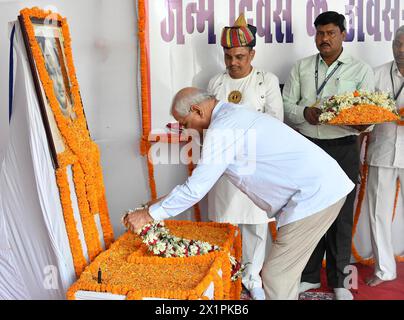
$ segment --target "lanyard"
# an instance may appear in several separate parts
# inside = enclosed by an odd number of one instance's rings
[[[343,63],[339,61],[338,63],[331,72],[325,79],[321,85],[319,89],[318,84],[318,72],[320,55],[318,53],[317,55],[316,60],[315,77],[316,91],[317,101],[318,99],[320,94],[323,89],[329,80],[341,65]]]
[[[393,71],[394,61],[393,61],[391,66],[390,75],[392,87],[393,92],[394,100],[398,100],[397,99],[401,93],[404,87],[404,81],[402,84],[398,92],[397,93],[396,95],[395,90],[395,89],[393,77]]]

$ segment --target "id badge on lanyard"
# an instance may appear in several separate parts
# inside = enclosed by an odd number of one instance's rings
[[[320,56],[321,55],[317,54],[316,61],[315,76],[316,96],[316,105],[320,100],[320,96],[322,91],[327,83],[334,74],[342,64],[342,62],[338,62],[338,63],[325,79],[321,85],[322,86],[318,87],[318,73]]]

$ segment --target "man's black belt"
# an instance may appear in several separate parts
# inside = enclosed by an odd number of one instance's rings
[[[346,136],[341,138],[331,139],[319,139],[313,138],[306,136],[305,137],[314,143],[318,145],[329,146],[334,146],[351,145],[357,143],[358,139],[358,136],[354,135],[349,135],[351,136]]]

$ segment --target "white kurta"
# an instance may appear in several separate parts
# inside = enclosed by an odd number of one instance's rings
[[[226,101],[230,92],[237,90],[242,93],[242,99],[239,104],[244,104],[256,111],[270,114],[283,122],[283,105],[278,78],[272,73],[253,68],[249,75],[241,79],[234,79],[230,77],[227,71],[220,73],[211,79],[208,86],[208,92],[215,95],[218,100]],[[220,222],[228,222],[236,224],[263,224],[269,221],[265,212],[256,206],[248,197],[232,184],[226,176],[222,176],[208,194],[208,218],[213,221]]]
[[[392,280],[396,278],[396,265],[394,255],[392,228],[392,216],[394,208],[394,204],[396,184],[398,178],[403,186],[404,180],[404,127],[393,122],[376,125],[372,133],[370,134],[367,160],[369,167],[366,200],[368,204],[373,254],[376,259],[375,269],[375,273],[381,280]],[[392,96],[396,94],[404,81],[404,78],[398,70],[396,63],[389,62],[376,69],[375,73],[376,79],[376,89],[380,91],[390,92]],[[404,107],[404,92],[403,90],[396,100],[396,106],[398,110]],[[401,193],[400,201],[404,198],[403,188],[401,187]],[[393,93],[393,86],[390,78],[393,78],[395,92]],[[393,65],[392,74],[390,72]]]
[[[205,132],[200,161],[184,184],[176,186],[166,197],[149,208],[149,213],[154,220],[164,220],[180,214],[201,200],[223,174],[229,177],[230,181],[246,194],[258,206],[267,213],[268,217],[277,219],[278,228],[313,215],[331,206],[351,192],[355,186],[334,159],[313,143],[282,122],[270,116],[251,111],[247,107],[219,101],[213,110],[209,127]]]
[[[370,136],[367,161],[370,165],[374,166],[394,168],[404,168],[404,126],[400,126],[393,122],[388,122],[390,123],[379,124],[375,126]],[[375,70],[376,84],[376,89],[379,91],[390,92],[393,96],[390,72],[392,61],[379,67]],[[399,72],[396,64],[394,62],[393,71],[393,76],[394,86],[396,94],[404,80],[404,77]],[[396,101],[397,112],[400,108],[404,108],[404,89]]]

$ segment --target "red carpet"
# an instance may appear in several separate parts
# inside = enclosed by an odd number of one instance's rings
[[[380,284],[379,286],[373,287],[366,285],[365,280],[373,274],[374,266],[367,266],[360,264],[353,264],[357,267],[358,273],[358,289],[350,289],[354,296],[354,300],[404,300],[404,263],[397,263],[397,277],[394,281],[390,281]],[[322,269],[321,274],[321,279],[322,287],[318,289],[308,291],[299,295],[299,300],[334,300],[334,294],[332,289],[328,288],[326,278],[326,274],[325,269]],[[248,292],[244,287],[241,296],[241,300],[252,300]]]
[[[404,263],[397,263],[397,277],[394,281],[390,281],[383,283],[378,286],[374,287],[370,287],[366,285],[365,280],[369,277],[373,275],[374,266],[367,266],[360,264],[355,264],[358,270],[358,290],[351,289],[355,300],[404,300]],[[332,293],[332,290],[326,286],[326,276],[324,268],[322,271],[322,288],[315,290],[310,291],[313,292],[323,292]]]

